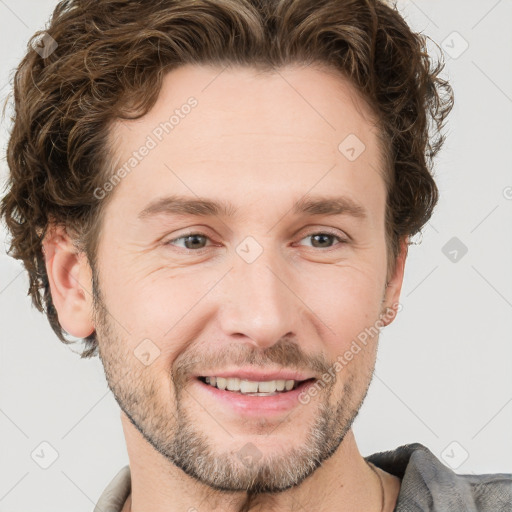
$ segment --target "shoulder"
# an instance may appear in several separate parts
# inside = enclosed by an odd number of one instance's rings
[[[512,512],[512,474],[506,473],[496,473],[494,474],[478,474],[480,475],[465,474],[457,475],[457,478],[460,482],[461,487],[469,489],[469,493],[478,511],[487,512]]]
[[[103,491],[97,502],[93,512],[121,512],[131,491],[131,473],[129,465],[126,465],[118,472]]]
[[[396,512],[404,512],[412,510],[439,512],[512,512],[512,474],[508,473],[483,474],[479,475],[467,474],[457,474],[440,460],[426,447],[418,442],[401,446],[394,450],[374,454],[365,458],[387,472],[398,476],[401,480],[401,486],[396,508]]]

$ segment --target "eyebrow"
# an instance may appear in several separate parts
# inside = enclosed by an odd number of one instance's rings
[[[152,200],[137,216],[142,221],[160,214],[171,215],[215,216],[234,217],[239,208],[230,202],[222,202],[200,197],[193,198],[179,195],[172,195]],[[311,196],[300,199],[292,206],[293,215],[347,215],[362,219],[367,218],[367,212],[365,208],[350,198],[345,196],[332,197],[328,196]]]

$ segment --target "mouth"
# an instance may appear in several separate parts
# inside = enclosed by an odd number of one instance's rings
[[[300,380],[291,380],[250,381],[246,379],[234,378],[229,378],[202,376],[196,378],[205,384],[220,390],[250,396],[272,396],[289,392],[297,389],[305,383],[314,381],[315,378]]]
[[[300,399],[300,394],[306,392],[309,387],[314,385],[317,380],[313,378],[300,381],[267,381],[263,382],[249,381],[242,379],[199,376],[193,379],[195,388],[208,400],[220,404],[222,410],[234,410],[237,415],[243,415],[257,418],[263,416],[270,416],[286,412],[302,403]]]

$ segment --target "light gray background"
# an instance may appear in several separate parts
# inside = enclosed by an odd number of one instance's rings
[[[393,324],[382,332],[374,381],[354,428],[362,455],[420,441],[459,473],[512,472],[512,163],[512,1],[487,0],[434,2],[416,0],[398,3],[408,22],[444,48],[447,62],[445,74],[455,89],[456,103],[447,129],[448,139],[435,167],[441,200],[430,223],[425,227],[421,243],[410,248],[401,300],[403,309]],[[28,280],[20,263],[5,255],[7,235],[3,225],[0,232],[0,512],[90,511],[107,483],[128,460],[118,407],[108,389],[99,360],[83,361],[75,353],[79,347],[66,347],[55,337],[45,317],[32,307],[27,295]],[[56,1],[0,0],[0,98],[6,98],[12,71],[22,57],[29,37],[46,23]],[[58,452],[58,459],[47,469],[41,469],[30,455],[45,440]],[[444,245],[456,236],[469,250],[454,263],[443,252]],[[6,148],[8,117],[1,126],[1,147]],[[6,163],[3,157],[0,163],[0,182],[6,178]],[[470,45],[461,55],[463,39]]]

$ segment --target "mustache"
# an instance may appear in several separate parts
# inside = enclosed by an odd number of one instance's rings
[[[262,371],[278,368],[307,373],[312,372],[316,374],[322,374],[328,371],[330,363],[323,353],[312,355],[306,354],[297,342],[284,338],[273,345],[262,350],[252,347],[246,343],[234,342],[228,344],[220,351],[217,345],[213,350],[211,344],[200,343],[179,355],[174,362],[171,375],[175,385],[179,388],[184,386],[191,375],[203,374],[208,375],[208,369],[214,369],[232,367],[249,367]]]

